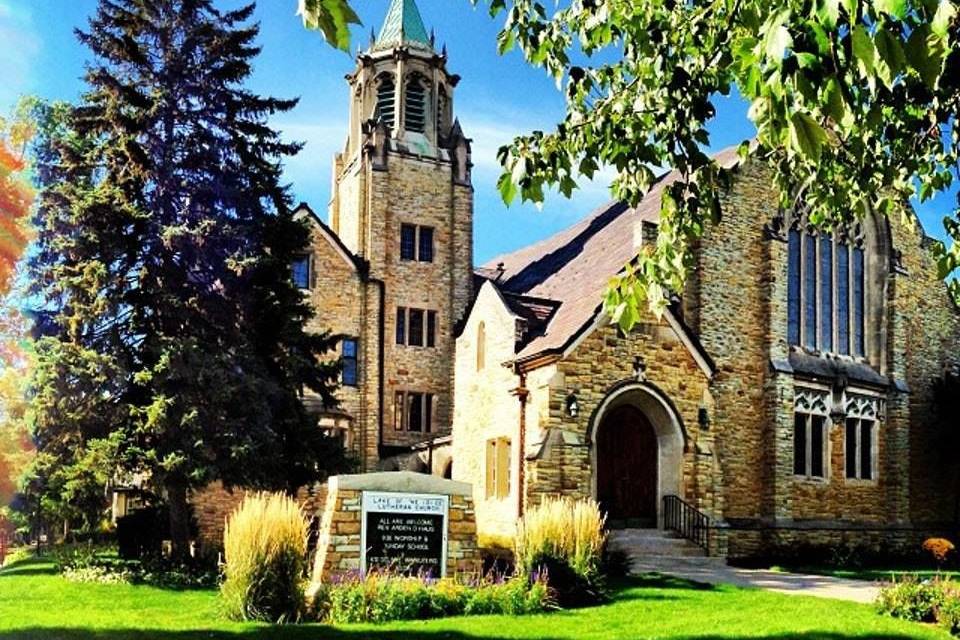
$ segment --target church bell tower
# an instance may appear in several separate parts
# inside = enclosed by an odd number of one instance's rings
[[[383,377],[377,392],[379,408],[379,459],[399,456],[411,446],[450,434],[453,401],[454,331],[471,300],[473,255],[473,201],[471,147],[454,115],[454,93],[460,78],[448,72],[446,47],[438,53],[433,34],[427,31],[415,0],[391,0],[382,29],[358,55],[356,69],[347,77],[350,93],[349,129],[343,151],[335,156],[329,217],[331,229],[366,268],[365,278],[381,288],[379,352]]]

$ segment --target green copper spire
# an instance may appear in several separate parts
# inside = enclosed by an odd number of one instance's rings
[[[391,0],[385,21],[373,49],[385,49],[403,45],[409,45],[429,50],[433,49],[430,37],[427,32],[415,0]]]

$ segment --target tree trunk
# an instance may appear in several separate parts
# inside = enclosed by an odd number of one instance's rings
[[[190,509],[187,499],[187,488],[184,483],[173,481],[167,483],[166,488],[168,505],[171,542],[171,555],[173,560],[179,562],[186,561],[189,557],[190,527]]]

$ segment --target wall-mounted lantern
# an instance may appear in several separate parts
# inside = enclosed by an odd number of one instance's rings
[[[578,399],[574,392],[572,392],[566,397],[565,406],[567,415],[572,418],[576,418],[579,414],[580,408]]]
[[[705,430],[708,430],[710,426],[710,418],[708,410],[706,406],[701,406],[698,410],[698,423],[701,428]]]

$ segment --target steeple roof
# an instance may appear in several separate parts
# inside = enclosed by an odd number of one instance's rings
[[[432,51],[433,47],[415,0],[392,0],[382,28],[373,48],[375,50],[387,49],[403,45],[426,49]]]

